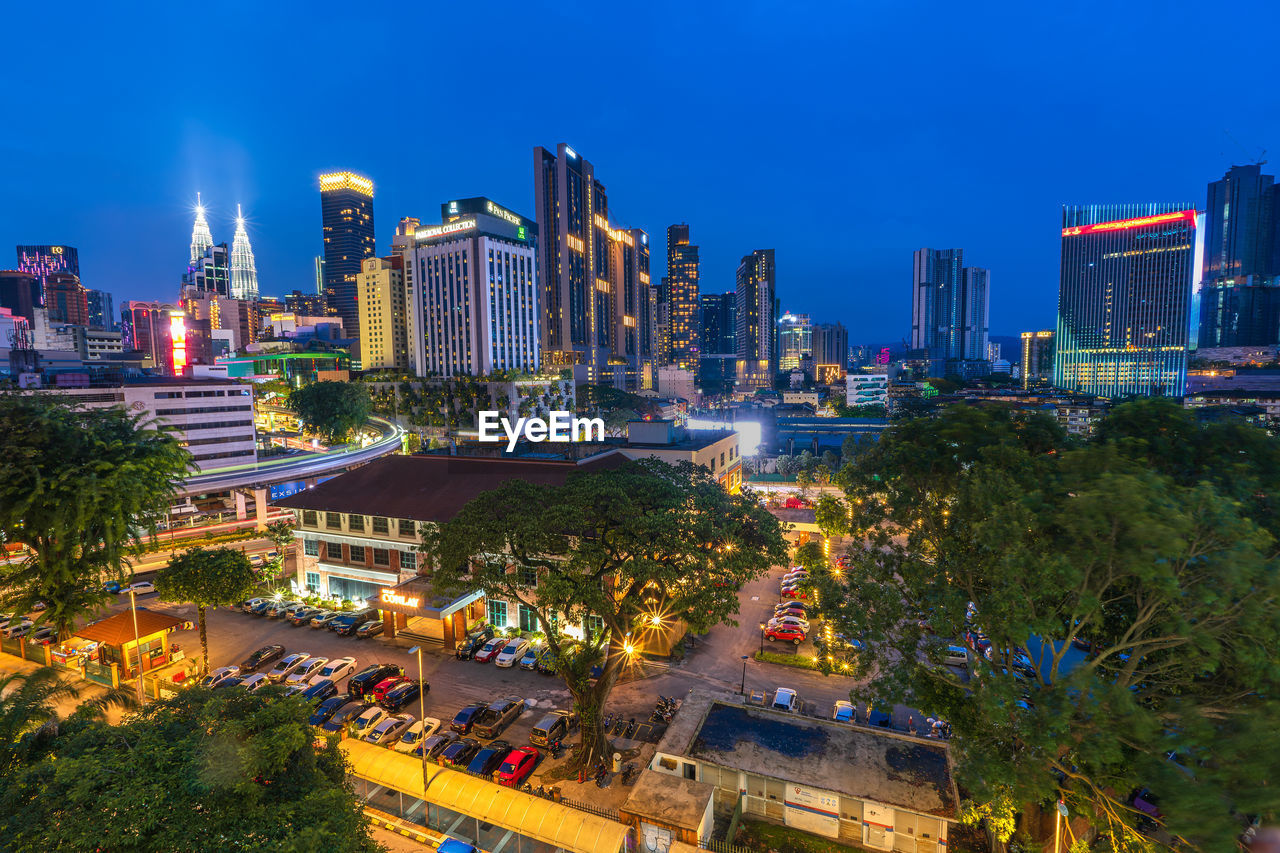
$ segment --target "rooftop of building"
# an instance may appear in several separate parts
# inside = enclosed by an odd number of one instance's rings
[[[633,790],[620,810],[623,814],[635,815],[660,825],[696,829],[700,826],[709,800],[714,796],[714,786],[708,783],[643,769],[639,775]]]
[[[115,646],[120,646],[135,639],[171,631],[186,624],[188,620],[149,610],[139,606],[136,610],[136,626],[134,612],[127,610],[88,625],[74,632],[74,636]]]
[[[382,457],[297,494],[275,501],[275,505],[292,509],[355,513],[439,523],[450,521],[464,505],[477,496],[515,479],[543,485],[562,485],[572,473],[615,469],[628,461],[621,454],[609,453],[595,456],[578,463],[556,460],[430,455],[395,455]]]
[[[689,757],[756,775],[811,786],[893,807],[952,820],[957,819],[959,802],[946,744],[880,730],[742,705],[739,697],[694,691],[690,693],[656,749],[660,753]]]

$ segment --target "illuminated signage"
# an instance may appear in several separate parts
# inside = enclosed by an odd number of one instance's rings
[[[1187,221],[1191,222],[1194,228],[1196,214],[1196,210],[1186,210],[1138,218],[1062,228],[1062,237],[1075,236],[1092,233],[1120,231],[1133,228]]]
[[[50,247],[51,254],[59,255],[63,254],[64,250],[62,246],[54,246]]]
[[[415,233],[415,239],[423,240],[473,229],[476,227],[476,219],[465,219],[428,228],[418,229]]]
[[[523,221],[520,217],[491,201],[486,200],[486,212],[491,215],[505,220],[514,225],[520,225]]]
[[[269,485],[269,501],[274,501],[303,492],[307,488],[305,480],[298,480],[288,482]]]
[[[380,595],[380,600],[385,603],[400,605],[409,608],[415,609],[419,607],[420,601],[419,597],[412,597],[397,593],[390,589],[382,588]]]
[[[185,321],[181,314],[173,313],[170,317],[170,330],[173,370],[175,375],[181,374],[186,365]]]
[[[527,230],[526,226],[521,225],[517,227],[517,238],[521,240],[527,240]]]

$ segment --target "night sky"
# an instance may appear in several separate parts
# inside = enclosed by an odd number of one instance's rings
[[[1271,147],[1280,160],[1280,96],[1274,54],[1278,16],[1270,3],[832,3],[397,4],[316,2],[129,5],[10,5],[0,90],[8,94],[0,143],[0,268],[15,265],[15,243],[64,243],[79,247],[83,282],[124,298],[174,299],[186,262],[196,190],[203,192],[215,240],[231,243],[235,203],[244,204],[264,295],[313,289],[313,257],[321,251],[317,174],[348,167],[374,179],[379,252],[386,253],[399,216],[437,221],[440,201],[481,194],[532,215],[532,146],[567,142],[596,165],[617,224],[650,231],[655,282],[665,267],[665,227],[686,220],[703,256],[703,292],[731,290],[738,258],[755,248],[775,247],[782,307],[849,326],[852,342],[895,342],[910,332],[910,252],[921,246],[965,248],[967,263],[992,269],[991,331],[1001,335],[1053,324],[1057,290],[1059,207],[1063,202],[1186,201],[1203,208],[1206,183]]]

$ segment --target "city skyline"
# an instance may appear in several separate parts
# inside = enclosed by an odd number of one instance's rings
[[[1249,164],[1280,137],[1280,110],[1268,109],[1261,88],[1223,85],[1225,75],[1261,70],[1261,58],[1244,57],[1242,69],[1207,69],[1178,92],[1151,93],[1139,104],[1104,85],[1107,69],[1076,68],[1057,55],[1087,49],[1106,55],[1124,47],[1136,67],[1159,68],[1165,44],[1188,36],[1175,13],[1152,20],[1134,9],[1111,12],[1106,33],[1052,11],[1028,10],[1018,27],[1060,35],[1047,49],[1039,37],[1015,41],[999,54],[980,48],[1009,34],[993,13],[932,6],[937,28],[974,43],[985,60],[942,79],[937,61],[898,70],[886,92],[870,91],[834,114],[828,107],[854,81],[892,64],[893,42],[877,43],[907,12],[879,11],[858,16],[857,50],[836,50],[833,37],[753,8],[727,19],[710,9],[687,14],[688,28],[667,48],[619,48],[653,96],[640,108],[647,118],[686,117],[686,107],[657,97],[672,74],[689,75],[693,98],[723,93],[677,140],[662,135],[672,121],[616,122],[615,80],[590,80],[582,98],[612,105],[594,117],[561,105],[515,104],[517,134],[467,130],[479,107],[456,93],[444,96],[461,129],[445,138],[428,132],[431,120],[407,112],[391,134],[316,133],[315,116],[405,69],[395,55],[373,58],[352,79],[312,86],[284,74],[290,65],[313,63],[303,47],[342,14],[322,5],[303,22],[266,9],[254,28],[230,47],[224,84],[242,91],[239,109],[219,115],[175,94],[179,81],[157,80],[146,63],[167,64],[163,19],[136,32],[94,11],[68,23],[62,34],[72,54],[93,61],[92,35],[122,46],[144,37],[153,48],[139,69],[107,65],[102,82],[138,98],[120,111],[74,92],[81,68],[47,69],[40,62],[12,64],[18,81],[41,68],[41,92],[72,99],[84,122],[102,125],[101,142],[87,155],[51,126],[12,134],[4,146],[11,168],[0,181],[10,206],[0,217],[0,234],[13,245],[60,242],[81,248],[85,285],[123,298],[173,299],[172,246],[187,242],[195,191],[204,192],[211,222],[231,221],[236,199],[245,203],[260,278],[270,296],[311,290],[314,257],[321,252],[314,188],[317,175],[335,168],[366,173],[379,188],[378,254],[388,252],[394,223],[402,216],[427,216],[439,199],[484,193],[525,212],[534,210],[526,157],[530,146],[562,140],[591,154],[629,227],[644,228],[665,253],[664,226],[686,220],[699,236],[704,289],[726,293],[740,257],[758,246],[775,247],[785,274],[777,286],[784,310],[847,324],[852,340],[898,341],[909,334],[910,253],[923,246],[963,246],[1010,291],[993,293],[991,332],[998,336],[1051,325],[1056,304],[1058,226],[1061,204],[1190,198],[1202,204],[1206,186],[1234,164]],[[932,93],[985,129],[957,140],[909,125],[923,95]],[[1156,145],[1157,117],[1212,91],[1223,121],[1179,130],[1178,145]],[[515,38],[516,31],[540,34],[573,20],[566,9],[535,19],[518,10],[497,43],[514,61],[531,60],[538,38]],[[813,253],[804,210],[830,214],[833,252]],[[723,119],[750,108],[777,119],[744,136]],[[786,151],[803,158],[821,180],[795,181]],[[697,59],[677,72],[666,68],[667,51],[687,51]],[[474,70],[479,85],[495,85],[505,71],[497,67]],[[656,20],[642,21],[635,42],[658,42]],[[436,10],[441,40],[456,10]],[[129,128],[142,119],[155,131],[142,141]],[[1008,91],[993,93],[978,80],[1004,78]],[[995,182],[999,174],[1041,175],[1033,180]],[[125,237],[135,229],[150,237],[143,246]],[[744,41],[764,49],[740,53]]]

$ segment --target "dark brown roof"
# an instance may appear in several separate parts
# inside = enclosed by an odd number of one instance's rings
[[[451,520],[463,506],[476,496],[512,480],[524,480],[535,484],[560,485],[573,473],[615,469],[628,461],[622,454],[614,452],[577,463],[554,460],[507,459],[435,455],[395,455],[382,457],[302,492],[275,501],[274,505],[286,508],[363,514],[442,523]]]
[[[133,616],[129,609],[75,631],[74,636],[115,646],[120,646],[135,639]],[[139,607],[137,611],[137,636],[141,638],[182,626],[189,621]]]

